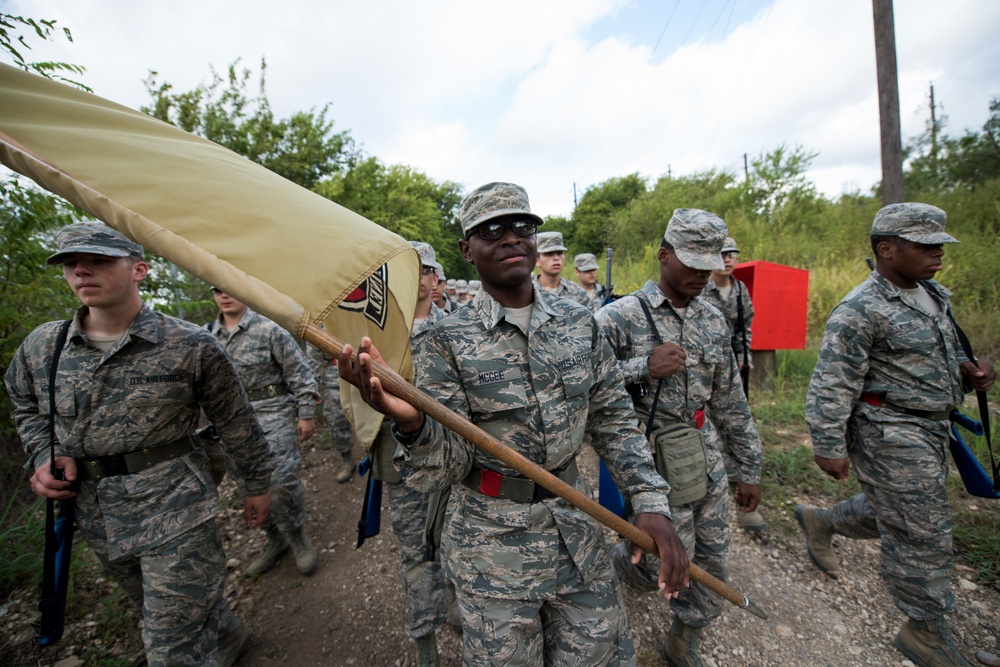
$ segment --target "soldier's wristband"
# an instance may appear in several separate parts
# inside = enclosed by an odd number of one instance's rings
[[[426,417],[421,423],[420,427],[416,431],[412,433],[405,434],[401,432],[397,423],[393,420],[391,424],[391,432],[393,436],[401,445],[406,446],[414,444],[419,438],[422,432]]]

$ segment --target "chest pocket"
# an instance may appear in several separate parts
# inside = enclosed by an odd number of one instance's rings
[[[529,402],[524,378],[520,368],[509,364],[486,363],[479,364],[464,370],[466,389],[471,421],[496,437],[501,438],[506,429],[505,424],[514,421],[523,422],[526,418],[526,409]]]
[[[937,326],[932,323],[915,319],[908,319],[901,321],[891,322],[887,327],[885,333],[885,344],[891,350],[898,353],[909,353],[925,355],[937,352],[940,333]]]
[[[566,400],[565,413],[568,420],[569,431],[572,442],[582,442],[589,409],[590,392],[594,383],[592,368],[589,363],[574,366],[562,372],[561,377]]]

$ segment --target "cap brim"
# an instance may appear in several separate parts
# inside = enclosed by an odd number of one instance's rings
[[[583,272],[594,270],[597,270],[599,267],[595,264],[595,265],[576,268],[580,271]]]
[[[689,268],[699,270],[721,271],[725,269],[725,265],[720,254],[700,254],[675,249],[675,253],[680,262]]]
[[[560,245],[553,247],[548,247],[544,249],[538,249],[538,253],[542,254],[554,252],[567,252],[567,247]]]
[[[101,246],[77,246],[72,248],[60,251],[47,258],[46,263],[50,265],[61,264],[61,259],[68,255],[75,254],[87,254],[100,255],[112,257],[128,257],[131,253],[126,250],[113,249]]]
[[[899,237],[905,240],[924,245],[956,244],[961,242],[948,234],[943,232],[938,233],[918,234],[898,234]]]

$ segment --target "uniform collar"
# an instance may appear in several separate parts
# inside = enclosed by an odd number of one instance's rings
[[[139,338],[154,344],[159,342],[162,334],[158,316],[144,303],[126,331],[128,338]],[[72,340],[74,338],[86,339],[86,335],[82,327],[82,319],[89,311],[89,307],[81,305],[76,312],[68,333],[68,339]]]
[[[506,319],[507,311],[497,300],[485,290],[480,289],[469,305],[477,314],[484,327],[488,330],[498,326],[501,321]],[[535,282],[533,281],[532,328],[558,315]],[[508,320],[513,324],[513,319]]]

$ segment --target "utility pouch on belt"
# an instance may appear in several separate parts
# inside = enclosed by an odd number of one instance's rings
[[[649,436],[650,444],[657,472],[670,484],[669,499],[670,505],[675,507],[696,502],[707,495],[707,456],[704,438],[701,432],[694,426],[682,423],[673,423],[652,431]]]

